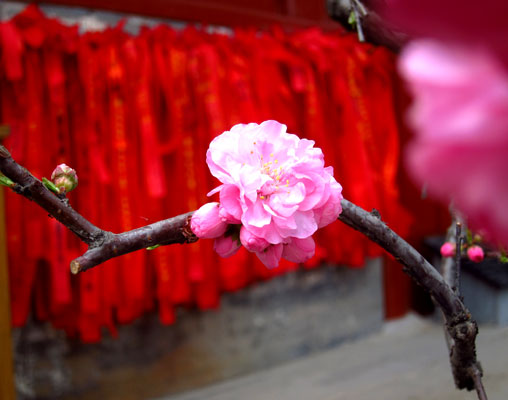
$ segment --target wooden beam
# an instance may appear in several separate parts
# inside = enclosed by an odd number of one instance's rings
[[[276,24],[288,29],[297,29],[318,26],[324,30],[331,30],[340,29],[340,25],[328,17],[324,1],[314,2],[308,2],[308,0],[293,0],[285,2],[278,0],[266,0],[255,2],[243,0],[146,0],[141,2],[137,0],[111,0],[106,2],[102,0],[32,0],[31,3],[44,4],[52,4],[66,6],[74,6],[161,18],[165,18],[194,23],[208,24],[235,27],[246,27],[269,28]],[[16,0],[22,2],[28,2],[28,0]]]

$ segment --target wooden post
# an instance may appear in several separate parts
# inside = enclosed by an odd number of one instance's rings
[[[0,400],[14,400],[15,396],[12,349],[11,326],[9,286],[7,263],[6,228],[5,225],[5,210],[4,189],[0,187]]]

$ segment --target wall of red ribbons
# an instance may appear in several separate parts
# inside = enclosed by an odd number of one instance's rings
[[[0,123],[9,125],[11,133],[6,143],[14,158],[38,177],[49,176],[58,163],[64,162],[78,170],[79,187],[68,196],[74,207],[97,226],[117,233],[192,210],[209,200],[205,194],[217,184],[207,170],[204,155],[211,139],[235,124],[275,119],[288,125],[288,131],[314,140],[324,151],[326,163],[334,166],[336,179],[344,186],[344,197],[368,209],[377,208],[391,227],[403,234],[409,230],[410,217],[401,205],[397,180],[400,158],[400,132],[395,99],[398,83],[394,68],[394,56],[386,49],[358,43],[355,35],[311,29],[290,34],[277,29],[263,33],[239,29],[230,34],[209,33],[190,26],[179,32],[166,25],[143,29],[136,37],[123,32],[122,25],[104,31],[79,34],[77,27],[69,27],[42,14],[36,6],[29,6],[24,12],[0,24]],[[105,326],[114,336],[118,323],[129,323],[146,312],[157,310],[162,324],[174,323],[176,307],[218,308],[221,292],[238,290],[254,282],[291,271],[300,267],[287,262],[270,271],[244,250],[230,259],[219,259],[212,251],[212,241],[202,240],[194,245],[161,247],[155,250],[135,252],[74,277],[69,273],[69,262],[87,249],[74,236],[35,205],[12,193],[7,193],[7,220],[12,317],[14,326],[22,326],[29,316],[49,322],[86,342],[98,341]],[[317,255],[302,268],[315,268],[323,262],[361,267],[366,257],[381,255],[381,249],[339,222],[317,232]]]

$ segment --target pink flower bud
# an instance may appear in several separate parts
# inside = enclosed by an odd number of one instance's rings
[[[217,238],[225,234],[228,224],[219,216],[219,203],[215,202],[211,202],[204,205],[197,210],[193,215],[191,219],[191,224],[190,226],[193,233],[200,238]]]
[[[78,183],[78,178],[75,170],[63,163],[57,166],[52,173],[51,178],[52,182],[59,188],[60,192],[69,192],[77,187]]]
[[[440,251],[440,252],[443,257],[453,257],[455,254],[456,249],[456,245],[454,243],[446,242],[441,246]]]
[[[249,231],[242,225],[240,232],[240,240],[243,246],[248,250],[252,252],[259,252],[264,250],[271,244],[264,239],[257,236],[253,234]]]
[[[483,261],[484,257],[484,252],[482,248],[479,246],[475,245],[470,247],[467,251],[467,255],[470,260],[477,263]]]
[[[233,255],[238,251],[241,246],[238,240],[234,240],[231,236],[222,236],[215,239],[214,245],[214,249],[221,257],[225,258],[229,257]]]

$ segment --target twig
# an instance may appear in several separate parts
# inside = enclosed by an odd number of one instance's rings
[[[463,239],[462,236],[462,225],[460,221],[455,222],[456,253],[455,251],[455,264],[453,274],[451,277],[450,285],[454,291],[458,294],[460,293],[460,274],[461,268],[462,246]]]
[[[358,0],[351,0],[351,4],[352,10],[354,14],[356,25],[358,37],[359,42],[365,42],[365,37],[362,26],[362,20],[363,16],[360,11],[360,7],[362,7],[362,10],[366,13],[365,9],[361,3],[360,4]]]
[[[455,259],[451,257],[441,257],[441,273],[445,281],[449,283],[453,281],[453,276],[455,273]],[[454,243],[456,246],[456,240],[455,229],[453,229],[455,226],[455,221],[454,217],[452,223],[448,229],[445,238],[445,242]],[[445,324],[443,327],[447,347],[451,355],[451,350],[454,344],[454,342],[449,333]],[[456,215],[451,211],[450,211],[452,216]],[[439,306],[435,301],[434,302],[435,305]],[[443,317],[444,320],[444,314]]]
[[[449,283],[449,284],[453,281],[455,273],[455,259],[451,257],[441,257],[441,273],[445,281]],[[453,216],[451,225],[449,227],[445,236],[445,241],[456,245],[456,237],[455,232],[456,221]],[[454,215],[452,212],[452,216]]]
[[[450,354],[450,360],[456,385],[459,389],[466,388],[472,391],[482,369],[476,359],[475,342],[477,327],[470,314],[459,297],[436,270],[412,247],[382,222],[378,212],[369,213],[345,199],[341,202],[343,210],[338,219],[362,233],[381,246],[391,254],[404,266],[404,270],[428,291],[441,308],[445,317],[447,330],[454,344]],[[93,267],[111,258],[157,244],[190,243],[198,240],[189,229],[189,220],[192,213],[184,214],[127,232],[116,234],[99,229],[70,207],[66,199],[61,199],[46,189],[42,183],[14,161],[6,149],[0,145],[0,170],[16,184],[14,190],[42,207],[50,214],[70,229],[82,240],[89,245],[89,249],[81,256],[71,262],[71,269],[74,274]]]
[[[475,385],[477,393],[479,400],[488,400],[487,397],[482,381],[482,374],[483,376],[481,369],[477,368],[478,367],[473,367],[471,371],[471,374],[475,383]]]

